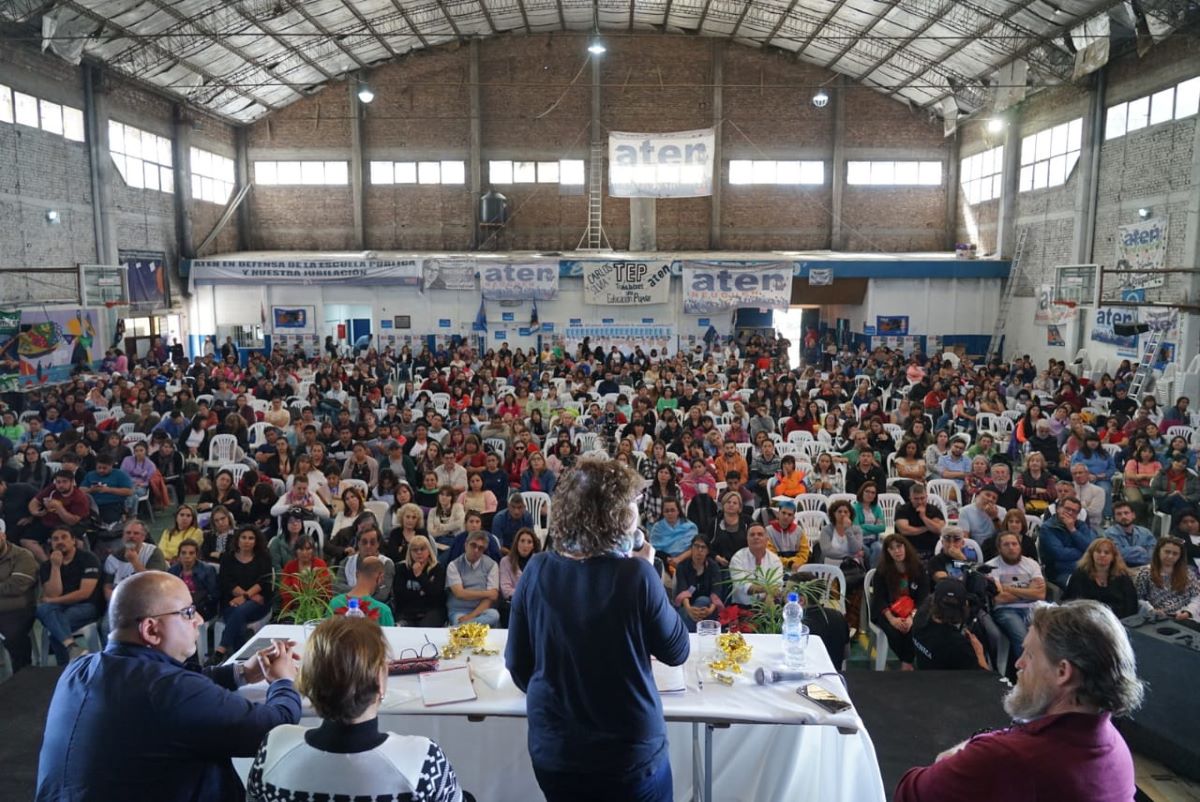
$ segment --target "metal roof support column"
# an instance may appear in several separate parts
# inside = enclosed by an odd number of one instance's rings
[[[235,131],[235,166],[236,180],[235,195],[251,185],[251,166],[249,160],[249,125],[241,125]],[[251,205],[246,199],[237,208],[237,229],[239,250],[248,251],[257,245],[258,239],[252,236],[252,222]]]
[[[349,94],[351,151],[349,178],[351,189],[352,217],[352,247],[356,250],[366,250],[365,216],[364,212],[365,190],[364,132],[363,120],[364,106],[358,98],[359,79],[353,78],[347,82],[347,90]]]
[[[1016,219],[1020,158],[1021,128],[1022,115],[1018,109],[1013,109],[1006,128],[1001,179],[1001,196],[997,229],[997,255],[1002,258],[1011,258],[1016,242]]]
[[[481,120],[480,47],[478,38],[471,38],[469,46],[468,96],[469,100],[469,147],[467,171],[472,212],[472,223],[470,241],[472,249],[477,249],[480,244],[480,201],[482,194],[482,143]]]
[[[181,104],[175,103],[173,107],[172,134],[172,166],[174,177],[174,188],[173,199],[178,259],[190,259],[195,257],[191,216],[192,208],[192,195],[190,161],[191,135],[191,120]]]
[[[109,157],[108,120],[107,104],[104,95],[102,69],[85,62],[81,67],[84,87],[84,106],[85,134],[89,163],[96,258],[98,264],[117,265],[117,250],[112,217],[110,213],[111,205],[110,180],[113,163]]]
[[[1075,260],[1077,264],[1090,264],[1093,257],[1099,188],[1099,171],[1106,112],[1107,76],[1108,66],[1103,66],[1091,76],[1088,97],[1088,108],[1083,120],[1081,136],[1082,150],[1077,165],[1079,175],[1075,208],[1081,212],[1076,216],[1073,237],[1075,248]]]
[[[831,180],[832,184],[831,207],[830,249],[836,251],[846,249],[846,240],[843,225],[843,202],[846,179],[845,134],[846,85],[840,74],[834,84],[830,99],[833,117],[832,136],[832,161]]]
[[[957,128],[948,138],[947,151],[943,173],[945,177],[945,232],[943,246],[946,250],[953,250],[957,240],[957,217],[960,195],[959,166],[960,139]]]
[[[714,146],[712,156],[712,186],[709,246],[711,250],[720,250],[722,246],[722,192],[724,171],[723,165],[723,76],[724,40],[714,39],[712,46],[712,82],[713,86],[712,105],[712,116],[714,131]]]

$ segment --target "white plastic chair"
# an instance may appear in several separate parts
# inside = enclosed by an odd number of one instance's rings
[[[506,441],[502,438],[490,437],[483,440],[483,445],[486,450],[490,450],[498,455],[502,465],[506,455]]]
[[[901,494],[891,493],[878,494],[877,500],[884,513],[885,528],[885,534],[890,534],[895,532],[895,524],[896,510],[905,502]]]
[[[534,529],[540,541],[544,544],[548,530],[548,524],[551,506],[551,499],[548,493],[534,491],[525,491],[520,494],[524,500],[534,523]],[[545,523],[543,523],[543,514],[545,518]]]
[[[580,432],[574,436],[574,444],[578,453],[582,453],[590,451],[594,449],[597,438],[597,434],[593,432]]]
[[[785,442],[790,443],[801,444],[805,442],[810,442],[814,440],[814,438],[811,432],[804,430],[795,430],[788,434]]]
[[[822,606],[826,606],[832,597],[833,583],[838,582],[838,608],[844,615],[846,608],[847,585],[844,573],[839,566],[819,563],[809,563],[802,566],[796,572],[800,574],[810,574],[825,580],[824,588],[820,602]]]
[[[803,511],[798,511],[796,517],[796,522],[812,543],[820,537],[821,530],[830,523],[827,513],[821,510],[805,510]]]
[[[236,436],[229,434],[218,434],[213,437],[209,446],[209,456],[205,463],[205,468],[210,471],[216,469],[225,464],[235,462],[238,448],[238,442]]]
[[[369,500],[364,503],[364,509],[374,515],[379,526],[382,534],[386,535],[387,532],[390,531],[389,522],[386,520],[389,512],[389,508],[386,502],[378,500]]]
[[[735,447],[741,456],[749,462],[750,457],[750,453],[753,447],[753,444],[749,442],[744,442],[740,443],[736,443]]]
[[[865,622],[867,626],[866,631],[868,638],[868,654],[873,649],[875,653],[873,659],[873,667],[876,672],[885,670],[889,649],[888,642],[885,631],[871,620],[871,605],[873,601],[873,579],[877,569],[873,568],[866,572],[860,622]]]
[[[137,443],[144,443],[148,442],[149,438],[147,434],[139,432],[130,432],[122,435],[122,443],[131,448]]]
[[[904,433],[903,428],[897,424],[887,423],[883,423],[883,429],[888,432],[892,439],[893,443],[898,444],[903,439]]]
[[[851,504],[857,503],[857,495],[850,493],[834,493],[827,496],[828,505],[831,505],[838,501],[845,501]]]
[[[243,463],[228,463],[218,467],[217,472],[225,471],[229,471],[232,475],[235,489],[239,485],[246,472],[251,468]]]
[[[92,652],[99,652],[103,650],[103,640],[100,634],[99,621],[95,621],[75,629],[72,635],[76,642],[86,647]],[[50,646],[50,640],[53,636],[39,624],[35,631],[40,633],[37,654],[37,666],[49,666],[51,657]]]
[[[1168,428],[1166,432],[1166,439],[1169,441],[1175,437],[1183,437],[1189,445],[1193,443],[1195,432],[1190,426],[1175,425]]]
[[[252,448],[256,448],[266,442],[265,432],[268,428],[272,428],[272,424],[263,421],[256,423],[249,427],[248,434],[248,445]]]
[[[808,493],[797,495],[794,499],[798,510],[805,511],[818,511],[827,512],[830,501],[824,496],[820,494]]]
[[[930,495],[935,495],[940,497],[956,510],[960,500],[960,492],[957,484],[954,480],[944,479],[932,479],[926,482],[926,487]]]
[[[369,485],[365,480],[344,478],[340,482],[341,492],[344,493],[346,489],[353,488],[360,492],[364,500],[368,499],[369,491]]]

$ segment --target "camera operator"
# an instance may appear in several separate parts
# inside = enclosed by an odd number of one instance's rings
[[[945,579],[937,584],[933,595],[916,617],[913,632],[913,643],[915,650],[915,666],[917,670],[956,670],[989,669],[983,645],[965,624],[972,611],[965,584],[958,579]]]

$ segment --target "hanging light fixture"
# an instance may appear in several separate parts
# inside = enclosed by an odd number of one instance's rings
[[[829,94],[822,88],[819,88],[812,98],[812,103],[815,108],[823,108],[828,105],[830,98]]]
[[[597,55],[602,55],[608,50],[597,33],[590,41],[587,49],[590,54]]]
[[[358,86],[357,95],[358,99],[364,104],[368,104],[372,102],[375,96],[374,92],[370,86],[366,81],[360,81]]]

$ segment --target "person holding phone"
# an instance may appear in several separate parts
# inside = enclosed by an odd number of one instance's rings
[[[582,802],[614,799],[665,802],[674,798],[663,710],[650,667],[651,656],[670,666],[683,665],[689,656],[688,631],[670,603],[653,566],[654,549],[639,532],[637,500],[644,482],[633,469],[615,460],[587,457],[560,483],[550,517],[549,549],[530,558],[512,601],[505,661],[516,685],[527,694],[529,755],[540,787],[548,802]]]

